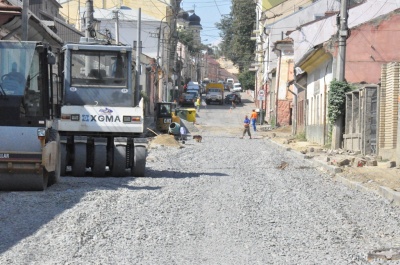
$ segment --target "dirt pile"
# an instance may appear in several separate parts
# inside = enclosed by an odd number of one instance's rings
[[[180,147],[180,143],[177,141],[173,135],[165,134],[160,134],[152,139],[150,142],[150,147],[153,147],[159,145],[173,147]]]

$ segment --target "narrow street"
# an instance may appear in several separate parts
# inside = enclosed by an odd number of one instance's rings
[[[189,137],[186,143],[172,146],[150,143],[147,161],[147,176],[143,178],[85,178],[65,177],[60,184],[54,185],[44,192],[0,192],[0,264],[223,264],[339,264],[400,264],[395,261],[368,260],[368,253],[376,250],[400,246],[400,209],[376,195],[359,192],[334,181],[328,176],[312,167],[310,163],[253,132],[253,139],[240,139],[244,115],[249,114],[254,105],[243,92],[243,104],[234,109],[227,105],[214,105],[202,106],[195,124],[186,124],[191,134],[202,135],[202,142],[197,142]]]

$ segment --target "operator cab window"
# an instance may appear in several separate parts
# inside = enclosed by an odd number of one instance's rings
[[[26,117],[43,116],[43,107],[42,92],[47,88],[41,88],[42,81],[40,73],[41,65],[41,61],[34,42],[30,42],[11,45],[7,43],[0,43],[0,105],[1,109],[0,120],[11,118],[12,113],[15,113],[15,109],[19,109],[19,117]]]
[[[118,88],[125,87],[127,83],[128,70],[127,63],[127,56],[117,51],[103,52],[105,51],[97,51],[73,50],[71,58],[71,86],[78,87],[90,87],[97,86],[113,88],[114,87]]]

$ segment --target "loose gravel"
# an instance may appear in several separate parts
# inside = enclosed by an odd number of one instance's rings
[[[265,139],[239,139],[240,129],[231,134],[205,127],[196,132],[192,124],[191,133],[203,135],[201,144],[189,138],[184,145],[178,146],[151,145],[147,161],[147,178],[82,178],[66,177],[58,184],[43,192],[0,192],[0,264],[211,264],[231,265],[244,264],[400,264],[400,261],[367,260],[367,254],[373,250],[400,246],[400,208],[372,193],[356,191],[336,182],[329,176],[315,169],[306,161]],[[288,163],[285,168],[281,169],[282,162]]]

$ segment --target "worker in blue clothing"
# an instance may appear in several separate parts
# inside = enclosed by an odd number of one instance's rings
[[[250,120],[247,114],[246,116],[245,114],[245,118],[243,122],[244,123],[244,127],[243,136],[240,138],[244,138],[244,137],[246,133],[246,131],[249,136],[251,140],[252,139],[250,131]]]

